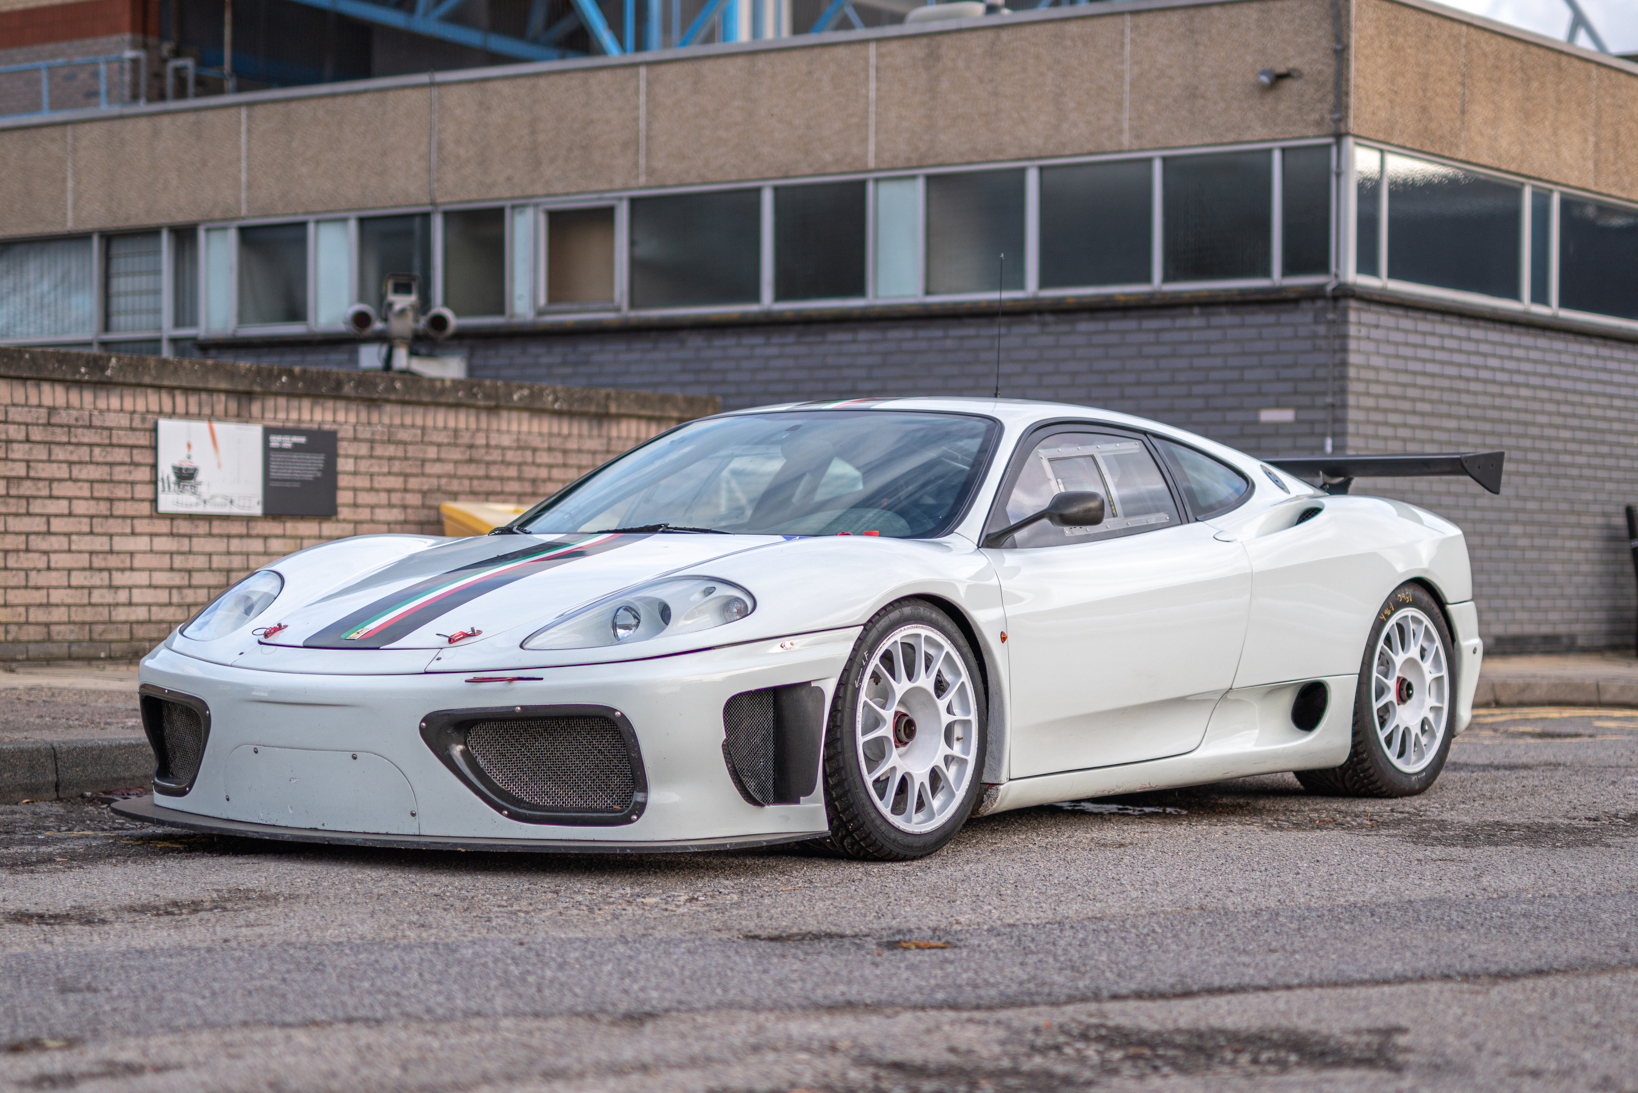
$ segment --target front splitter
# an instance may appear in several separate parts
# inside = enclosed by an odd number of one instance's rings
[[[216,834],[284,841],[360,846],[458,851],[617,854],[702,852],[753,849],[826,838],[825,832],[718,838],[677,842],[631,842],[524,839],[492,839],[473,837],[372,834],[286,827],[207,817],[165,808],[152,796],[117,802],[110,808],[124,818]]]

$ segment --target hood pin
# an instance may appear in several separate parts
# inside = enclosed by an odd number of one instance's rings
[[[463,640],[481,635],[483,633],[480,629],[472,628],[474,629],[458,631],[452,634],[436,634],[435,636],[445,638],[449,644],[454,644]]]

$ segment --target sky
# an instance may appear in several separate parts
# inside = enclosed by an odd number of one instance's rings
[[[1565,0],[1441,0],[1450,6],[1560,39],[1565,37],[1571,21],[1571,10]],[[1579,0],[1582,10],[1593,24],[1612,53],[1638,53],[1638,0]],[[1578,45],[1591,46],[1585,35],[1578,37]]]

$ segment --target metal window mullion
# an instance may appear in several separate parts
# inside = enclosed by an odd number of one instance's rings
[[[1024,270],[1023,286],[1026,293],[1035,294],[1039,289],[1039,182],[1040,168],[1032,165],[1025,170],[1025,252],[1023,256]]]
[[[1561,192],[1555,190],[1551,192],[1549,212],[1548,267],[1548,305],[1556,315],[1559,310],[1560,253]]]
[[[613,287],[615,311],[629,312],[629,199],[620,199],[613,204],[614,228],[614,269],[615,283]]]
[[[1159,156],[1151,158],[1151,205],[1151,274],[1150,283],[1152,288],[1159,289],[1163,281],[1163,159]]]
[[[431,267],[428,272],[430,283],[427,298],[432,306],[444,306],[443,261],[443,213],[436,208],[430,211],[429,226],[430,236],[429,261]]]
[[[760,221],[759,225],[760,277],[759,297],[761,306],[768,307],[773,303],[775,275],[774,265],[776,258],[774,247],[774,187],[764,185],[760,190]]]
[[[1284,164],[1283,149],[1276,148],[1270,150],[1272,162],[1271,187],[1270,199],[1271,205],[1271,256],[1270,275],[1275,284],[1280,283],[1283,273],[1283,182]]]

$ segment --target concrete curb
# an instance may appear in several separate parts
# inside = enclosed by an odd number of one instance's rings
[[[74,797],[84,792],[128,787],[147,783],[152,776],[156,759],[145,736],[120,738],[0,743],[0,804],[11,804],[26,800],[44,800]]]
[[[1474,701],[1475,707],[1571,706],[1638,707],[1638,680],[1516,676],[1496,679],[1480,678]]]

